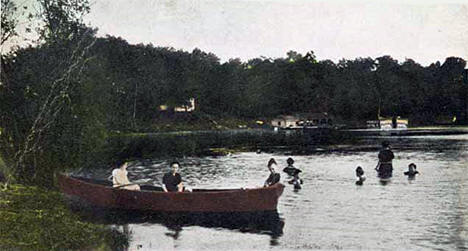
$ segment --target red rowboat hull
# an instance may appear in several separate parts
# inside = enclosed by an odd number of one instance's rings
[[[200,189],[193,192],[180,192],[140,191],[134,191],[114,188],[100,184],[96,184],[61,174],[58,177],[59,188],[64,194],[84,200],[95,206],[106,208],[132,210],[139,210],[159,212],[243,212],[272,211],[277,209],[278,200],[284,189],[284,184],[278,183],[269,187],[249,189],[204,190]]]

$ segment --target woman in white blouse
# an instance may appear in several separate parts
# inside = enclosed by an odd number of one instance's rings
[[[131,184],[131,183],[128,178],[128,173],[126,169],[127,169],[128,163],[126,162],[119,168],[115,168],[112,172],[113,187],[130,190],[140,190],[140,186],[136,184]]]

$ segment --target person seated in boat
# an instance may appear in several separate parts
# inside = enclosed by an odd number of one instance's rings
[[[356,177],[357,175],[356,185],[362,185],[363,183],[366,179],[365,174],[364,176],[364,172],[362,168],[363,167],[358,166],[356,169]]]
[[[128,168],[128,162],[123,163],[120,167],[115,169],[112,171],[112,175],[113,187],[123,189],[131,190],[135,190],[139,191],[140,190],[140,186],[136,184],[132,184],[129,180],[127,174],[128,176],[127,166]]]
[[[270,172],[270,174],[268,178],[265,182],[264,187],[270,186],[275,184],[279,182],[280,180],[280,174],[275,172],[275,168],[277,167],[277,164],[274,158],[271,158],[268,163],[267,166]]]
[[[181,165],[177,162],[172,162],[170,165],[172,169],[170,172],[166,173],[163,177],[163,183],[162,187],[165,192],[181,192],[185,189],[182,182],[181,175],[177,172],[180,166]]]
[[[392,176],[393,169],[392,162],[393,158],[394,160],[394,153],[390,150],[390,145],[387,141],[383,141],[385,142],[382,142],[382,148],[379,152],[378,157],[378,163],[375,169],[378,173],[378,177],[384,179],[393,177]]]
[[[404,175],[407,175],[409,179],[410,178],[415,178],[413,177],[417,176],[415,175],[420,173],[415,169],[417,168],[415,164],[414,163],[410,163],[408,167],[408,171],[404,172]]]

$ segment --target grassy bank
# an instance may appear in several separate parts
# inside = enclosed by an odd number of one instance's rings
[[[5,177],[4,177],[6,172],[7,172],[6,166],[2,158],[1,157],[0,155],[0,181],[1,183],[3,179],[5,179]]]
[[[209,154],[209,148],[233,148],[248,147],[255,149],[265,144],[284,144],[288,141],[287,145],[293,145],[301,138],[293,136],[286,136],[282,134],[275,135],[271,133],[252,132],[247,130],[243,132],[232,133],[227,131],[218,131],[189,133],[151,134],[129,134],[115,135],[109,139],[109,156],[113,156],[118,159],[137,158],[169,157],[202,155]]]
[[[114,135],[108,138],[108,147],[106,156],[110,156],[116,159],[112,161],[119,160],[133,158],[175,157],[179,156],[216,155],[233,150],[240,149],[252,151],[268,149],[274,146],[292,146],[303,147],[321,145],[327,145],[337,143],[341,143],[348,139],[344,139],[342,134],[332,131],[317,131],[306,133],[299,131],[275,132],[272,130],[260,130],[247,129],[245,130],[211,131],[191,132],[151,133],[131,133]],[[225,149],[220,153],[218,149]]]
[[[104,226],[80,221],[77,215],[70,212],[63,200],[60,193],[53,191],[37,187],[12,184],[7,188],[3,188],[0,192],[0,250],[119,250],[123,249],[127,244],[128,240],[120,233]]]
[[[199,116],[194,116],[190,119],[165,119],[154,121],[151,125],[146,127],[143,131],[155,131],[159,132],[178,131],[187,131],[210,130],[224,130],[244,128],[258,128],[260,125],[256,123],[256,120],[249,119],[231,118],[215,118],[205,115],[204,116],[198,115]]]
[[[245,128],[256,128],[268,126],[267,123],[270,119],[264,118],[255,118],[257,119],[226,116],[214,116],[200,112],[195,112],[191,113],[159,114],[159,116],[151,120],[135,124],[132,128],[121,128],[121,131],[130,132],[162,132],[185,131],[216,130],[225,130]]]

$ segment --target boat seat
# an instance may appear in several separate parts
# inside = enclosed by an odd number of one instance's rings
[[[140,185],[140,189],[142,190],[151,191],[161,191],[162,193],[163,189],[160,187],[159,187],[148,185]]]

